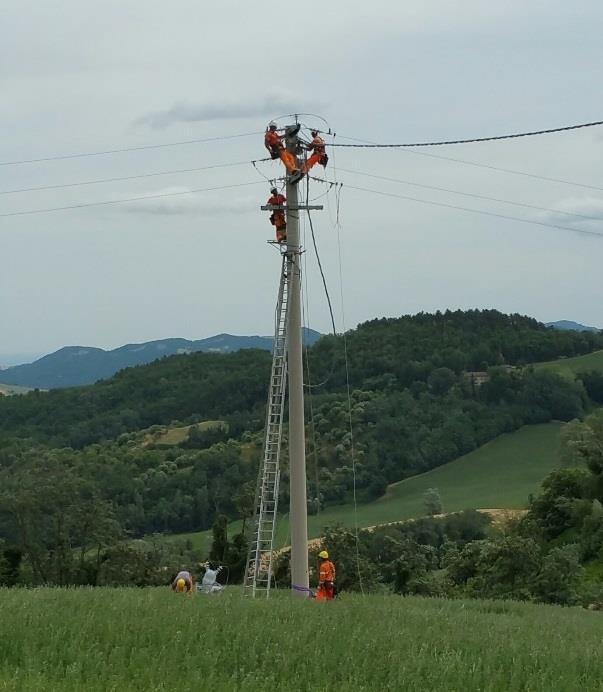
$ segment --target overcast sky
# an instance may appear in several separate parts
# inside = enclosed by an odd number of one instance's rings
[[[381,142],[404,142],[485,136],[603,119],[601,80],[603,4],[598,0],[457,0],[283,3],[131,0],[41,0],[31,3],[3,0],[0,26],[1,162],[7,162],[260,132],[271,117],[293,112],[316,113],[326,119],[342,144],[345,136]],[[199,171],[11,194],[5,191],[250,161],[264,156],[262,134],[227,140],[0,167],[0,214],[162,194],[150,200],[0,218],[0,353],[49,352],[67,344],[108,347],[166,337],[203,338],[220,332],[270,334],[278,279],[279,255],[266,241],[274,232],[260,208],[270,189],[250,164]],[[337,149],[325,177],[342,182],[340,230],[346,327],[376,317],[450,308],[493,308],[532,315],[544,321],[566,318],[603,327],[601,277],[603,238],[355,190],[352,186],[603,234],[603,128],[593,128],[560,135],[414,151]],[[335,200],[333,192],[322,198],[326,211],[314,213],[318,243],[342,328]],[[327,332],[328,312],[313,254],[307,252],[309,326]],[[418,187],[431,186],[541,207],[547,211]],[[485,165],[580,183],[585,187],[492,170]],[[254,182],[245,187],[177,195],[169,193]],[[259,167],[267,177],[282,175],[277,161]],[[395,178],[407,183],[376,180],[349,170]],[[326,188],[315,182],[310,196],[320,196]],[[306,124],[322,124],[308,115]]]

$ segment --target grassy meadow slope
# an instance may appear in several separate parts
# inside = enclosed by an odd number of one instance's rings
[[[245,599],[238,588],[232,587],[220,597],[179,596],[166,589],[44,589],[0,591],[0,689],[45,692],[80,692],[186,690],[292,690],[318,692],[337,690],[479,691],[520,690],[602,690],[603,672],[600,644],[603,637],[603,619],[600,614],[576,609],[492,601],[450,601],[414,597],[345,595],[332,604],[292,600],[288,592],[274,594],[270,601]]]
[[[358,506],[358,524],[360,528],[417,517],[424,515],[423,495],[428,488],[438,488],[445,512],[485,508],[525,508],[529,494],[537,492],[543,479],[558,464],[560,422],[525,427],[515,432],[503,435],[461,458],[426,473],[415,476],[390,486],[385,496],[373,502]],[[328,508],[319,515],[309,516],[309,537],[319,536],[326,525],[338,523],[348,526],[354,526],[353,505],[347,504]],[[211,541],[211,530],[193,534],[182,534],[177,537],[191,539],[195,547],[208,551]],[[277,548],[288,544],[289,527],[287,516],[279,519],[276,542]],[[232,524],[231,533],[240,530],[240,521]]]
[[[573,379],[577,373],[595,370],[603,373],[603,349],[589,354],[570,358],[564,358],[546,362],[533,364],[535,369],[547,370],[569,378]]]
[[[6,396],[22,394],[32,391],[31,388],[16,385],[0,383],[0,394]]]
[[[361,527],[424,515],[423,495],[428,488],[439,488],[444,511],[449,512],[466,509],[493,508],[522,508],[526,506],[528,495],[537,491],[543,478],[554,468],[558,459],[559,433],[562,426],[558,422],[539,425],[527,426],[513,433],[503,435],[461,458],[426,473],[415,476],[390,486],[385,496],[374,502],[358,507],[358,522]],[[353,513],[350,505],[328,509],[319,517],[311,517],[311,533],[316,534],[324,524],[337,521],[349,525],[353,524]]]

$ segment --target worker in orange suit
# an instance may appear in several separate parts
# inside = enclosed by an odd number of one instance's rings
[[[317,130],[313,130],[311,133],[313,139],[311,143],[306,146],[306,149],[313,152],[311,156],[306,160],[303,170],[304,174],[312,168],[317,163],[321,164],[325,168],[328,161],[328,157],[325,150],[325,142],[320,136]]]
[[[319,554],[319,575],[318,588],[316,594],[316,600],[332,600],[336,594],[335,583],[335,578],[336,574],[334,565],[329,559],[329,555],[326,550],[322,550]]]
[[[273,210],[270,219],[271,224],[275,226],[277,242],[282,243],[286,242],[286,221],[285,210]],[[271,188],[271,196],[267,201],[267,205],[278,206],[283,206],[286,202],[286,197],[282,194],[278,192],[277,188]]]
[[[282,140],[282,136],[277,133],[277,124],[271,121],[265,135],[265,146],[270,153],[272,159],[280,158],[287,170],[291,174],[299,174],[296,157],[288,151],[283,144]]]

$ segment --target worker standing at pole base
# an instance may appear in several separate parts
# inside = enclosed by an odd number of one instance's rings
[[[319,575],[318,588],[316,594],[316,600],[332,600],[336,594],[335,583],[335,578],[336,574],[334,565],[329,559],[329,555],[326,550],[322,550],[319,554]]]
[[[325,142],[320,136],[317,130],[312,130],[311,133],[313,139],[311,143],[306,146],[306,149],[313,152],[304,165],[303,172],[305,174],[317,163],[321,164],[325,169],[328,162],[328,157],[325,150]]]
[[[301,176],[297,165],[297,161],[294,155],[287,150],[282,142],[283,136],[279,135],[277,131],[277,126],[275,122],[270,122],[265,135],[265,146],[270,153],[272,159],[280,158],[287,170],[289,174],[293,175],[298,178]]]
[[[286,219],[284,209],[278,209],[272,211],[270,218],[271,225],[275,226],[277,242],[282,243],[286,242]],[[271,188],[271,196],[266,203],[271,206],[283,206],[286,202],[286,197],[282,194],[278,192],[277,188]]]

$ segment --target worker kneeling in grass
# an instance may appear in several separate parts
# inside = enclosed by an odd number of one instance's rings
[[[183,569],[178,572],[171,585],[172,590],[177,593],[184,593],[193,594],[193,581],[191,573]]]
[[[336,574],[334,565],[329,559],[329,555],[326,550],[322,550],[319,554],[319,577],[318,588],[316,594],[316,600],[331,600],[336,596],[335,578]]]

